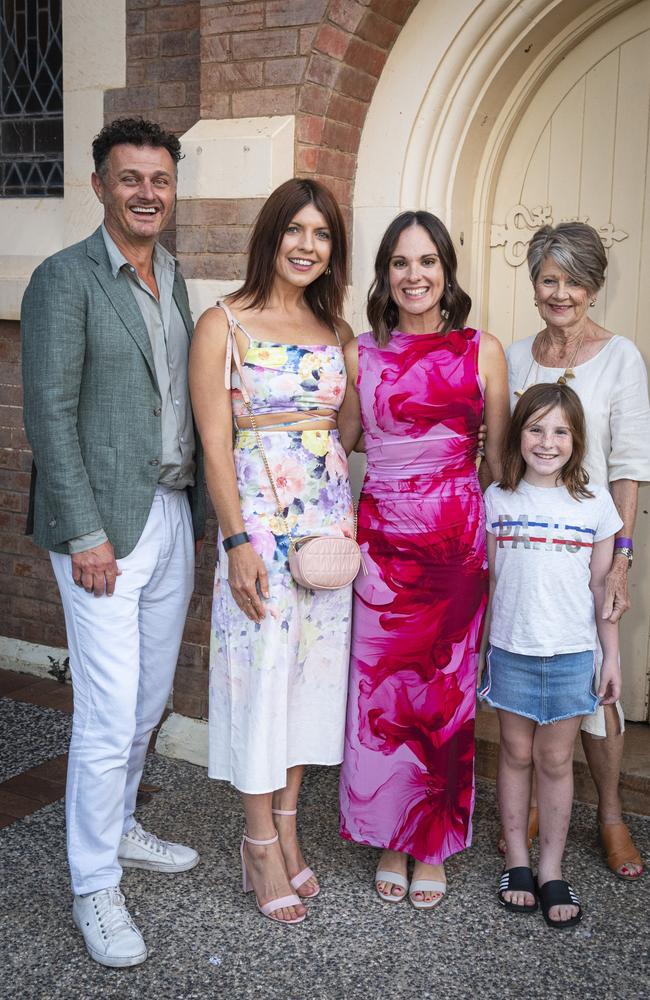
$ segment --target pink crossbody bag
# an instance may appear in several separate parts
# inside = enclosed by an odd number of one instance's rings
[[[355,508],[354,525],[354,538],[325,535],[312,535],[294,539],[285,516],[273,475],[257,424],[240,356],[235,334],[237,322],[227,305],[221,301],[217,303],[225,312],[229,325],[226,365],[226,387],[230,385],[230,372],[233,359],[240,378],[242,397],[247,410],[265,468],[276,505],[276,514],[283,524],[289,543],[288,563],[291,574],[298,585],[311,590],[333,590],[345,587],[352,583],[361,569],[367,573],[356,538],[357,522]]]

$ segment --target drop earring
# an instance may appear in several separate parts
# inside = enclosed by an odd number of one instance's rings
[[[330,266],[328,265],[326,269],[325,274],[327,276],[331,275],[332,271]]]
[[[597,304],[596,303],[597,300],[595,298],[590,301],[590,307],[594,308],[593,307]]]

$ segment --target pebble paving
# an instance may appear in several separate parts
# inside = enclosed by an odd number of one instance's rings
[[[575,805],[566,859],[566,872],[582,898],[585,916],[578,928],[561,932],[548,929],[541,915],[519,916],[505,913],[495,901],[501,861],[493,847],[499,826],[493,784],[478,781],[474,846],[447,863],[449,890],[444,902],[432,912],[416,912],[406,901],[395,906],[380,902],[372,889],[376,852],[342,842],[337,835],[337,769],[312,768],[307,775],[300,804],[303,851],[321,880],[322,892],[309,906],[308,920],[295,927],[281,927],[259,916],[251,896],[242,894],[238,852],[242,821],[237,795],[223,783],[210,782],[203,768],[151,755],[144,778],[164,788],[140,812],[141,823],[164,838],[187,842],[201,851],[202,863],[190,873],[173,876],[127,870],[121,883],[128,905],[149,946],[149,961],[130,970],[108,970],[91,961],[71,920],[62,802],[54,803],[0,831],[3,877],[0,884],[0,998],[10,1000],[200,1000],[215,997],[231,1000],[529,1000],[576,998],[607,1000],[650,1000],[650,874],[635,885],[616,880],[604,866],[595,841],[595,813],[587,806]],[[650,818],[628,817],[643,857],[650,857]],[[52,735],[51,711],[39,710],[40,733]],[[22,728],[24,719],[18,711],[7,721]],[[52,753],[62,752],[54,739]]]

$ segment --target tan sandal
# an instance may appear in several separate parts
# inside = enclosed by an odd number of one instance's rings
[[[534,839],[537,837],[539,828],[538,815],[538,806],[532,806],[529,808],[528,827],[528,849],[531,850]],[[498,853],[505,858],[506,852],[506,846],[505,835],[503,827],[501,826],[496,846]]]
[[[634,881],[644,873],[645,868],[641,857],[633,842],[627,825],[622,822],[611,824],[599,824],[600,841],[605,855],[608,867],[618,877],[625,880]],[[621,872],[620,868],[631,865],[640,866],[640,871],[635,874]]]

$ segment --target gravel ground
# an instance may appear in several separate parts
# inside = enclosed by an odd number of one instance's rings
[[[0,909],[0,997],[21,1000],[94,1000],[98,997],[125,1000],[200,1000],[214,996],[231,1000],[471,1000],[596,997],[600,1000],[642,1000],[650,997],[650,961],[648,953],[649,875],[632,885],[610,876],[596,848],[594,810],[576,804],[567,851],[566,871],[582,899],[586,917],[576,929],[559,932],[547,928],[541,915],[515,916],[498,907],[495,894],[502,862],[493,848],[499,826],[493,784],[482,781],[478,784],[474,845],[447,864],[448,896],[433,912],[417,912],[406,902],[394,906],[380,902],[371,887],[377,852],[342,842],[337,835],[337,770],[313,768],[306,777],[301,803],[303,852],[320,877],[323,892],[310,904],[308,919],[296,927],[281,927],[259,916],[251,896],[242,895],[238,851],[243,820],[236,793],[222,783],[211,782],[202,768],[152,755],[144,777],[164,787],[140,813],[143,826],[166,838],[187,842],[201,851],[202,863],[190,873],[171,876],[128,870],[121,883],[129,906],[148,943],[149,960],[132,970],[110,970],[91,962],[70,917],[71,900],[65,856],[63,803],[54,803],[0,832],[3,876]],[[628,817],[643,856],[650,855],[650,818]],[[51,711],[29,709],[33,721],[36,710],[51,734]]]

